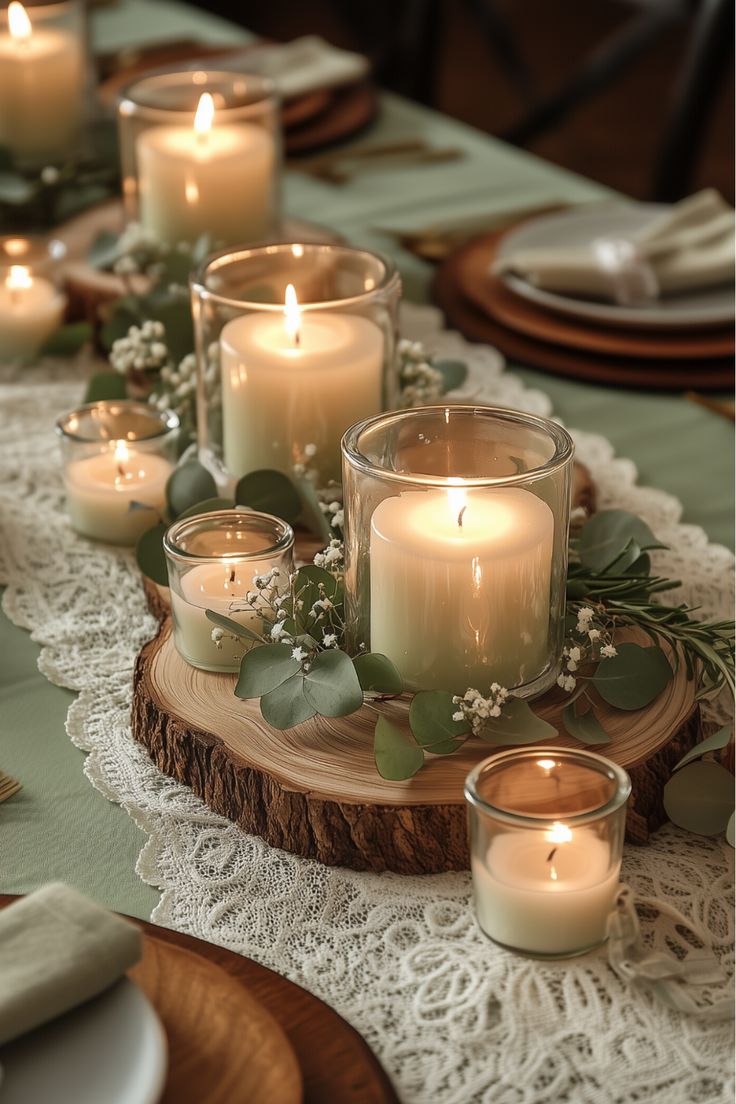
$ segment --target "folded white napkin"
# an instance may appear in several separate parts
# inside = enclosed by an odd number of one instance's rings
[[[519,275],[535,286],[550,291],[610,300],[623,305],[643,304],[667,295],[727,284],[734,279],[734,211],[714,189],[706,189],[672,207],[630,238],[600,238],[583,247],[521,249],[495,261],[493,271],[497,276],[509,272]]]
[[[106,990],[139,960],[142,952],[142,936],[138,928],[101,907],[67,886],[53,883],[0,911],[0,1046],[51,1020]]]
[[[248,50],[243,56],[243,66],[246,70],[268,78],[273,81],[280,96],[284,99],[292,98],[318,89],[326,89],[356,82],[366,76],[370,68],[369,60],[362,55],[337,48],[318,36],[305,36],[283,44],[265,44]]]

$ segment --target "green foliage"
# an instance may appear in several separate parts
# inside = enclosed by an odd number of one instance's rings
[[[216,611],[207,609],[205,612],[206,618],[216,626],[233,635],[241,639],[261,643],[263,638],[247,626]]]
[[[74,322],[63,326],[52,335],[41,349],[41,356],[73,356],[77,353],[90,341],[92,334],[92,326],[87,322]]]
[[[433,745],[443,745],[448,741],[453,741],[469,732],[471,728],[466,720],[456,721],[451,718],[457,707],[453,702],[451,694],[445,691],[419,691],[412,699],[409,712],[409,721],[412,732],[417,742],[429,751],[434,751]]]
[[[237,696],[245,699],[252,698],[261,698],[279,687],[294,675],[301,672],[301,665],[292,655],[292,646],[284,644],[265,644],[246,653],[241,662],[239,678],[235,690]]]
[[[202,514],[232,509],[234,505],[232,500],[218,497],[213,497],[195,503],[187,509],[182,511],[178,516],[177,520],[181,520]]]
[[[215,481],[210,472],[197,460],[189,460],[175,469],[167,482],[166,491],[167,504],[170,515],[175,518],[185,511],[205,500],[217,497],[217,489]]]
[[[432,360],[432,367],[441,374],[443,390],[446,393],[461,387],[467,377],[467,365],[462,361],[451,359]]]
[[[714,762],[702,761],[691,762],[677,771],[665,786],[663,797],[665,810],[672,821],[678,826],[705,836],[719,835],[726,830],[734,811],[734,778],[723,766]]]
[[[136,557],[137,565],[144,575],[161,586],[168,586],[168,574],[166,560],[163,545],[163,538],[167,530],[168,525],[160,523],[143,533],[136,544]]]
[[[238,505],[247,506],[252,509],[271,513],[290,524],[294,524],[298,518],[301,511],[301,501],[298,493],[292,482],[283,473],[273,470],[263,469],[246,474],[238,482],[235,493],[235,500]]]
[[[363,692],[351,659],[346,653],[337,649],[330,649],[319,653],[311,664],[304,678],[304,695],[308,703],[321,715],[330,717],[343,716],[353,713],[363,705]]]
[[[275,728],[285,730],[308,720],[316,714],[317,710],[307,699],[304,691],[305,679],[302,673],[293,675],[280,685],[262,697],[260,703],[261,712],[265,720]]]
[[[374,757],[379,774],[385,779],[391,781],[400,781],[410,778],[420,770],[424,763],[424,752],[403,730],[381,715],[377,721],[374,734]]]
[[[591,681],[605,702],[621,710],[637,710],[645,707],[658,697],[672,679],[672,670],[665,654],[659,646],[643,647],[634,643],[622,643],[617,645],[617,655],[600,662]]]
[[[572,702],[564,708],[562,716],[564,726],[568,734],[582,743],[588,745],[604,745],[610,743],[610,738],[603,728],[592,707],[576,712],[576,703]]]
[[[497,746],[516,745],[547,741],[557,736],[557,729],[535,714],[527,702],[517,698],[509,697],[503,706],[501,716],[493,720],[486,733],[481,734],[485,741]]]
[[[385,656],[379,653],[363,653],[353,658],[353,664],[360,683],[361,688],[365,691],[388,695],[400,694],[403,689],[403,681],[393,662]]]
[[[125,378],[116,372],[102,372],[94,375],[89,381],[85,395],[85,402],[90,403],[105,400],[125,399],[127,395]]]
[[[733,725],[729,724],[722,727],[700,742],[687,753],[676,765],[672,770],[677,771],[692,761],[700,758],[707,753],[723,749],[728,745],[732,737]]]
[[[646,524],[637,516],[622,510],[607,510],[593,514],[581,531],[578,546],[579,555],[583,565],[597,572],[604,572],[615,566],[620,570],[630,567],[646,549],[663,548]],[[623,565],[622,560],[628,561]]]

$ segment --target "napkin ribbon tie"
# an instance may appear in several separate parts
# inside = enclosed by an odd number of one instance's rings
[[[614,908],[608,919],[608,950],[610,966],[621,979],[634,987],[648,991],[663,1004],[673,1010],[713,1022],[734,1018],[734,1004],[731,996],[720,996],[712,990],[725,988],[726,978],[712,954],[689,954],[681,960],[668,953],[648,950],[643,942],[633,892],[625,885],[619,888]],[[668,904],[651,898],[639,898],[639,904],[670,918],[680,928],[689,931],[701,944],[706,945],[703,936],[683,914]]]
[[[600,270],[609,278],[615,302],[623,307],[640,306],[656,301],[660,294],[659,282],[653,267],[638,251],[634,243],[627,239],[599,238],[592,243],[593,253]]]

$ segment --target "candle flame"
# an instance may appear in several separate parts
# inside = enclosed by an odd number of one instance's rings
[[[185,198],[188,205],[193,206],[198,204],[200,196],[197,181],[188,178],[185,182]]]
[[[209,93],[205,92],[200,97],[194,120],[194,129],[198,137],[202,137],[208,133],[212,126],[215,110],[213,96]]]
[[[11,265],[9,274],[6,279],[6,284],[9,289],[14,290],[27,289],[32,287],[33,281],[28,268],[21,265]]]
[[[29,241],[25,239],[19,238],[17,239],[6,239],[4,246],[5,251],[8,256],[17,257],[21,256],[29,251],[30,245]]]
[[[542,769],[546,771],[550,771],[554,768],[556,764],[554,760],[550,759],[541,759],[536,762]]]
[[[548,841],[555,844],[566,843],[571,841],[573,837],[573,833],[569,827],[556,821],[549,831],[544,834]]]
[[[285,293],[285,303],[284,307],[285,323],[286,332],[298,347],[300,338],[300,324],[301,320],[299,307],[296,292],[293,284],[288,284]]]
[[[32,31],[32,26],[27,11],[19,0],[11,0],[8,9],[8,24],[11,37],[20,41],[26,41],[31,37]]]
[[[116,442],[116,444],[114,455],[115,460],[117,464],[121,465],[129,460],[129,452],[125,441],[120,440]]]
[[[451,516],[457,524],[458,528],[462,528],[464,514],[467,507],[467,497],[464,482],[461,478],[452,477],[447,481],[453,486],[448,491],[448,502]]]

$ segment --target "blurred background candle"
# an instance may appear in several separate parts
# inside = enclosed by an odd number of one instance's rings
[[[228,244],[262,238],[271,231],[273,218],[271,193],[276,161],[275,141],[264,127],[245,122],[231,124],[219,122],[212,94],[203,92],[193,119],[185,124],[154,126],[142,131],[136,142],[140,215],[142,225],[162,241],[174,244],[180,241],[193,242],[206,233],[214,243]]]
[[[526,681],[544,667],[548,648],[551,574],[554,520],[549,506],[527,490],[512,487],[468,490],[458,485],[447,490],[407,491],[379,502],[371,520],[371,649],[390,656],[411,689],[445,689],[461,695],[469,687],[485,689],[494,681],[511,688]]]
[[[293,478],[293,464],[302,458],[305,445],[316,445],[314,462],[323,482],[340,479],[340,441],[349,424],[381,410],[384,342],[381,330],[369,319],[352,314],[314,310],[299,311],[293,286],[288,284],[284,314],[257,312],[234,318],[224,326],[220,338],[223,402],[223,441],[225,466],[235,478],[262,468],[278,469]]]
[[[47,5],[31,11],[32,19],[19,0],[12,0],[7,9],[6,25],[0,36],[0,145],[8,147],[17,160],[41,164],[70,154],[81,125],[85,79],[84,53],[81,33],[74,26],[75,4]]]
[[[38,352],[61,323],[65,307],[65,298],[57,290],[51,281],[41,276],[32,276],[29,268],[23,265],[11,265],[7,274],[0,284],[0,362],[31,358]]]

